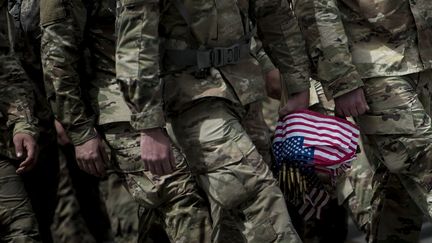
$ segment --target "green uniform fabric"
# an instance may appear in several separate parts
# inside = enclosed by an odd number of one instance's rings
[[[64,146],[60,146],[60,178],[58,190],[58,201],[53,229],[54,242],[82,242],[86,243],[101,242],[111,242],[115,240],[111,230],[110,219],[108,215],[104,200],[99,189],[100,179],[90,175],[84,172],[79,169],[75,159],[74,147],[70,144]]]
[[[257,82],[261,77],[261,73],[253,57],[243,59],[239,64],[221,67],[218,71],[228,80],[205,78],[198,83],[191,73],[193,68],[176,66],[163,56],[159,46],[163,40],[162,48],[175,50],[220,47],[227,47],[239,42],[242,37],[253,30],[249,24],[251,19],[257,23],[263,44],[280,69],[284,80],[290,88],[289,92],[294,93],[308,88],[308,61],[304,54],[304,47],[302,38],[287,2],[275,0],[256,1],[255,8],[249,5],[249,1],[223,1],[218,4],[207,0],[200,3],[189,1],[179,1],[191,17],[190,21],[186,21],[179,13],[176,7],[168,1],[149,2],[140,0],[119,1],[119,17],[117,23],[118,46],[117,51],[117,77],[122,86],[125,97],[132,110],[132,125],[138,130],[164,126],[164,105],[168,112],[175,112],[183,108],[191,101],[206,97],[221,97],[244,105],[257,100],[257,97],[263,97],[263,82]],[[165,78],[162,85],[158,76],[173,73],[177,74]],[[234,93],[230,92],[229,86],[234,88]]]
[[[262,159],[238,119],[247,113],[241,106],[236,106],[219,99],[207,99],[197,103],[191,108],[177,116],[170,117],[173,133],[185,153],[192,171],[197,174],[199,184],[208,196],[210,202],[215,230],[215,242],[224,242],[217,236],[225,234],[218,229],[220,223],[223,219],[223,210],[232,210],[237,215],[243,215],[234,221],[242,232],[247,242],[301,242],[291,223],[282,194],[268,167]],[[211,113],[205,112],[209,109]]]
[[[16,166],[19,162],[16,157],[12,142],[13,136],[18,133],[25,133],[30,135],[37,139],[39,131],[36,126],[37,122],[33,112],[34,98],[30,81],[26,75],[14,51],[15,31],[15,26],[12,17],[9,13],[8,8],[8,1],[0,1],[0,94],[1,98],[0,107],[0,129],[1,133],[0,140],[0,193],[1,197],[0,204],[0,220],[2,226],[0,230],[0,240],[3,242],[41,242],[39,234],[38,225],[21,177],[16,174]]]
[[[171,174],[159,177],[141,169],[138,165],[142,163],[140,155],[140,133],[133,130],[127,122],[120,125],[116,124],[105,130],[105,139],[112,152],[111,159],[115,167],[120,173],[121,178],[126,185],[129,192],[135,200],[143,207],[147,209],[154,209],[157,216],[161,218],[166,231],[171,240],[175,242],[210,242],[211,230],[210,220],[205,200],[198,194],[195,181],[187,167],[186,161],[181,153],[174,146],[173,148],[176,160],[176,165],[177,169]],[[144,240],[145,236],[141,235],[140,231],[140,240]],[[144,217],[143,220],[148,219]]]
[[[265,48],[281,70],[283,80],[290,88],[289,93],[307,90],[309,86],[308,73],[308,61],[304,53],[304,44],[293,14],[287,2],[281,1],[220,1],[216,4],[212,1],[178,1],[175,5],[169,1],[147,1],[137,0],[127,1],[119,0],[118,5],[117,34],[118,38],[116,54],[117,78],[121,84],[125,98],[132,111],[132,126],[138,130],[164,126],[167,119],[172,127],[172,136],[185,154],[192,172],[197,174],[199,183],[209,198],[215,231],[213,237],[216,242],[223,242],[224,233],[219,228],[226,210],[231,210],[244,217],[236,217],[236,221],[248,242],[296,242],[300,241],[291,224],[281,192],[267,167],[241,124],[246,113],[244,107],[264,97],[264,85],[261,71],[256,60],[251,56],[240,60],[237,64],[204,70],[205,75],[199,79],[195,78],[195,68],[176,66],[171,59],[163,56],[161,48],[167,50],[193,50],[217,47],[227,47],[240,42],[242,38],[253,31],[252,21],[257,24],[259,37]]]
[[[78,145],[95,136],[95,126],[99,129],[101,136],[106,138],[107,143],[111,150],[111,159],[112,167],[120,177],[120,181],[128,190],[137,203],[147,209],[157,207],[162,201],[166,207],[157,210],[157,216],[163,218],[164,226],[171,238],[178,240],[183,239],[179,232],[189,231],[190,235],[184,236],[185,242],[205,242],[210,238],[211,229],[206,205],[194,186],[194,180],[183,165],[179,174],[174,174],[165,182],[161,182],[157,189],[149,187],[138,188],[130,183],[134,180],[152,184],[158,182],[157,178],[150,177],[143,173],[143,163],[140,159],[139,142],[137,147],[137,141],[139,134],[129,127],[124,128],[122,124],[130,122],[130,113],[115,78],[114,52],[115,44],[114,34],[115,20],[115,0],[85,1],[76,0],[66,4],[55,1],[47,0],[42,2],[41,17],[43,29],[42,46],[45,80],[52,89],[49,96],[58,119],[64,124],[74,144]],[[139,232],[140,235],[130,235],[137,231],[138,224],[134,223],[134,215],[116,215],[112,220],[116,236],[133,239],[137,237],[144,238],[149,236],[145,234],[152,232]],[[123,212],[131,213],[130,207],[137,209],[130,196],[123,201],[116,200],[112,197],[119,197],[124,193],[117,188],[108,188],[107,200],[114,199],[110,202],[124,203],[107,210],[112,213]],[[161,195],[157,202],[146,202],[146,196],[154,197],[161,190],[167,195]],[[169,188],[183,184],[187,189],[178,191]],[[184,164],[184,159],[178,154],[178,163]],[[80,66],[84,56],[87,62],[85,67]],[[121,193],[117,195],[110,194],[114,189]],[[118,187],[118,182],[111,184]],[[120,138],[120,133],[125,136]]]
[[[430,69],[432,60],[429,37],[431,33],[430,23],[432,4],[428,1],[409,1],[405,0],[389,1],[328,0],[324,1],[308,0],[295,2],[295,10],[304,33],[313,65],[313,76],[323,84],[326,95],[331,99],[347,93],[359,87],[363,87],[370,110],[356,120],[366,137],[370,151],[378,161],[370,161],[385,171],[384,175],[392,173],[403,187],[391,180],[385,180],[388,176],[374,175],[370,242],[394,242],[399,240],[403,242],[412,237],[408,242],[416,242],[416,232],[419,228],[415,202],[425,215],[431,216],[431,206],[428,200],[430,193],[430,176],[427,171],[430,167],[431,150],[430,143],[432,130],[429,117],[430,100],[418,100],[431,92],[427,87],[431,79],[421,78],[426,70]],[[400,210],[394,210],[397,205],[407,207]],[[411,196],[411,202],[407,203],[406,194]],[[390,224],[383,218],[394,219]]]

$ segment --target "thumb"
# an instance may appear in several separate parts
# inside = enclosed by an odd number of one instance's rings
[[[13,139],[14,145],[15,147],[16,155],[19,159],[20,158],[23,156],[24,148],[23,143],[23,139],[17,138],[15,139]]]

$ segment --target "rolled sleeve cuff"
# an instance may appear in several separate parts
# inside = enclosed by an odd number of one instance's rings
[[[328,85],[323,84],[324,91],[326,96],[329,100],[333,99],[348,93],[356,89],[364,86],[364,82],[363,81],[358,73],[354,72],[347,76],[338,79]]]
[[[67,133],[71,140],[74,145],[80,145],[96,137],[97,137],[97,133],[93,126],[93,125],[88,124],[77,127],[68,130]]]
[[[39,133],[39,129],[33,124],[32,124],[25,122],[18,122],[14,124],[13,135],[14,136],[19,133],[22,133],[30,135],[36,140],[38,139]]]
[[[304,76],[300,77],[294,76],[290,74],[285,73],[281,73],[281,82],[284,82],[283,88],[284,86],[286,89],[286,93],[289,96],[293,95],[293,94],[308,90],[309,90],[310,86],[310,84],[309,77]]]
[[[134,129],[139,131],[149,129],[160,127],[165,127],[165,120],[164,113],[162,109],[163,108],[156,108],[152,110],[151,111],[138,113],[132,115],[131,118],[131,125]]]

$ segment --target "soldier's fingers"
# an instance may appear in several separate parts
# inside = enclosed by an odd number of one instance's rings
[[[350,108],[349,112],[350,114],[348,115],[355,117],[357,117],[359,114],[357,108],[357,106],[354,106]]]
[[[25,143],[24,145],[27,153],[27,158],[25,159],[33,162],[35,160],[36,152],[36,145],[35,145],[32,143]]]
[[[144,170],[147,171],[149,171],[149,166],[147,161],[143,161]]]
[[[89,165],[89,161],[87,160],[81,160],[81,166],[80,168],[85,172],[89,174],[93,174],[92,173],[91,169]]]
[[[105,170],[104,165],[101,159],[94,161],[95,173],[96,171],[96,173],[99,177],[103,177],[105,174]]]
[[[148,166],[149,166],[149,170],[152,174],[157,175],[159,175],[159,168],[153,163],[149,163]]]
[[[20,158],[23,156],[24,148],[23,144],[23,140],[19,139],[14,139],[13,141],[15,149],[16,155],[19,159]]]
[[[165,174],[165,171],[168,170],[169,170],[167,166],[166,165],[170,163],[166,163],[169,161],[165,161],[161,160],[155,165],[156,174],[160,176]]]
[[[162,161],[160,164],[160,166],[162,170],[161,169],[161,174],[159,175],[165,175],[170,173],[174,170],[173,169],[169,156],[168,159],[169,160]]]

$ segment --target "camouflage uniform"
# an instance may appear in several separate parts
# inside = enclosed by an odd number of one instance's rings
[[[53,115],[46,101],[45,96],[40,63],[40,29],[38,25],[39,11],[37,0],[7,0],[9,12],[12,16],[16,33],[14,48],[22,66],[30,79],[35,99],[34,102],[34,114],[37,118],[40,132],[39,138],[37,142],[39,146],[39,161],[33,169],[22,177],[29,197],[39,225],[39,232],[41,237],[44,242],[48,243],[53,241],[50,228],[53,221],[57,200],[58,170],[58,151],[53,123]]]
[[[41,19],[43,29],[42,46],[45,80],[52,89],[49,95],[57,117],[64,125],[70,138],[76,146],[96,137],[95,128],[98,124],[99,133],[105,140],[111,151],[112,168],[116,171],[132,196],[139,204],[149,210],[155,208],[155,212],[161,217],[168,234],[172,240],[186,242],[205,242],[209,239],[211,230],[208,212],[203,199],[197,192],[194,180],[185,166],[185,162],[180,153],[176,153],[177,171],[171,175],[164,177],[156,177],[144,171],[140,155],[140,134],[129,126],[130,113],[115,79],[114,51],[115,45],[114,33],[115,13],[115,0],[77,1],[62,2],[51,0],[42,0]],[[128,222],[129,217],[118,216],[113,222],[117,230],[126,231],[128,227],[136,227],[138,225]],[[80,68],[84,55],[88,61],[86,66]],[[126,206],[114,210],[123,210],[130,206]],[[83,77],[84,70],[90,70]],[[128,205],[134,202],[126,199]],[[140,239],[148,236],[140,235]],[[88,47],[88,52],[82,51]],[[148,219],[143,216],[140,220]],[[138,232],[143,234],[148,232]]]
[[[0,137],[0,193],[1,197],[0,204],[0,219],[1,223],[0,236],[2,242],[40,242],[38,227],[35,216],[32,210],[29,199],[20,176],[17,175],[15,171],[19,161],[16,157],[12,140],[13,136],[18,133],[23,133],[32,135],[36,140],[39,132],[36,126],[36,122],[33,111],[34,100],[31,84],[22,67],[14,51],[14,43],[15,39],[14,22],[8,11],[7,5],[8,1],[2,0],[0,3],[0,95],[1,99],[0,106],[0,130],[2,135]]]
[[[424,75],[432,66],[432,49],[430,41],[432,34],[431,18],[432,2],[425,0],[416,1],[400,0],[394,1],[322,0],[297,0],[295,9],[305,33],[310,56],[314,66],[313,76],[323,84],[326,95],[330,99],[338,97],[360,87],[364,90],[370,109],[367,113],[359,117],[357,121],[371,145],[371,151],[380,162],[378,167],[385,171],[374,176],[374,201],[371,242],[386,242],[407,241],[407,236],[414,237],[407,242],[414,242],[418,237],[419,222],[415,207],[411,210],[394,210],[400,205],[407,205],[405,194],[411,196],[410,206],[415,202],[425,215],[432,215],[432,205],[429,201],[432,180],[429,170],[431,166],[432,135],[431,120],[428,114],[430,98],[426,103],[418,98],[418,94],[431,93],[427,86],[431,81],[431,75]],[[386,219],[400,219],[389,223],[384,227]],[[398,215],[386,216],[379,212],[382,210],[387,213]],[[407,211],[415,212],[410,215],[399,215]],[[398,180],[400,185],[393,183]]]
[[[249,55],[248,37],[253,35],[253,27],[248,24],[256,21],[261,38],[270,56],[274,58],[291,93],[308,90],[308,61],[304,53],[302,38],[288,3],[279,1],[252,1],[249,7],[249,1],[200,1],[164,1],[120,0],[117,33],[117,78],[121,82],[125,97],[132,109],[132,126],[138,130],[165,126],[167,121],[172,129],[171,133],[185,154],[191,169],[197,176],[200,185],[209,198],[215,230],[214,236],[217,243],[219,234],[224,234],[218,229],[222,211],[228,209],[239,215],[236,220],[248,242],[300,242],[291,224],[281,192],[265,163],[241,124],[251,103],[264,96],[261,72],[255,60]],[[235,45],[244,51],[245,57],[229,65],[218,65],[207,58],[196,60],[197,49],[202,50],[202,55],[217,55],[218,49],[211,52],[211,48],[221,47],[226,54],[222,59],[234,59],[229,53],[237,51],[227,47]],[[197,65],[206,67],[197,69]],[[167,55],[162,59],[162,52]]]

